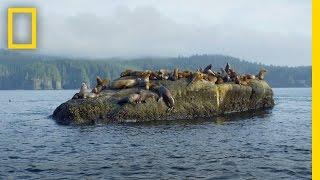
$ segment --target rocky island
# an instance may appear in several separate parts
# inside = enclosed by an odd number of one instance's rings
[[[175,70],[171,72],[166,70],[152,71],[139,71],[127,70],[121,73],[121,77],[111,82],[97,77],[97,84],[95,88],[89,91],[85,83],[82,84],[80,91],[71,99],[56,108],[52,116],[57,122],[65,124],[87,124],[111,122],[143,121],[166,120],[207,118],[234,113],[270,108],[274,106],[273,92],[270,86],[263,80],[266,70],[262,69],[257,75],[243,74],[238,74],[227,64],[226,68],[221,68],[221,72],[214,72],[210,64],[204,69],[199,69],[195,72]]]

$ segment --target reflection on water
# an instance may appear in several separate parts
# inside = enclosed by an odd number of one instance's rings
[[[276,101],[276,106],[271,110],[229,115],[230,116],[207,119],[129,123],[98,124],[91,126],[61,126],[48,117],[59,104],[72,96],[76,91],[0,91],[0,122],[1,126],[0,135],[0,179],[21,179],[90,178],[94,179],[103,178],[135,178],[159,179],[186,178],[193,179],[210,177],[220,179],[278,179],[282,178],[293,179],[311,178],[311,89],[275,89]]]

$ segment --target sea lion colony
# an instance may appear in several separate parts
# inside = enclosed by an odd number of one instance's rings
[[[247,85],[253,79],[263,80],[267,71],[266,69],[261,69],[257,75],[247,74],[239,74],[230,67],[228,62],[225,67],[226,68],[221,68],[219,72],[214,71],[211,64],[203,69],[199,69],[194,72],[185,70],[186,71],[180,71],[177,67],[172,72],[162,69],[158,71],[152,71],[148,70],[142,71],[134,71],[130,69],[126,70],[120,74],[120,78],[116,79],[111,82],[106,79],[102,79],[97,75],[97,83],[95,87],[90,91],[85,83],[82,83],[79,93],[75,94],[72,99],[77,99],[92,98],[100,96],[102,91],[107,89],[114,90],[124,89],[136,87],[140,87],[138,91],[131,94],[124,98],[118,100],[118,105],[123,105],[129,103],[133,104],[144,103],[147,99],[152,98],[158,101],[163,100],[167,107],[168,107],[167,111],[173,110],[175,105],[175,101],[169,89],[168,89],[159,83],[158,80],[168,80],[175,81],[179,79],[187,79],[188,83],[187,86],[188,86],[198,81],[206,81],[214,84],[231,83],[235,83],[241,85]]]

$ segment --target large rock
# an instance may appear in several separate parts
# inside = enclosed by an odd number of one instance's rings
[[[96,98],[86,99],[70,100],[57,107],[52,116],[56,120],[61,123],[67,124],[71,123],[78,124],[89,124],[97,122],[110,122],[114,121],[118,122],[127,121],[143,121],[162,120],[185,119],[206,118],[223,115],[231,113],[270,108],[274,106],[273,92],[271,88],[265,81],[253,80],[246,86],[231,83],[227,83],[218,85],[207,82],[197,82],[187,87],[187,81],[182,80],[176,81],[158,81],[170,90],[175,100],[176,104],[175,110],[168,112],[166,110],[167,108],[162,101],[158,102],[153,99],[149,99],[146,103],[138,104],[127,104],[121,106],[117,104],[118,100],[138,90],[135,88],[120,90],[106,90],[102,92],[102,96]]]

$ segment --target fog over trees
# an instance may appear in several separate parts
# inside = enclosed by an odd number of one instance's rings
[[[145,69],[154,70],[165,69],[172,70],[176,68],[188,70],[192,70],[212,64],[215,70],[221,69],[228,61],[234,69],[240,73],[249,73],[256,74],[261,67],[267,68],[268,72],[266,79],[272,87],[311,87],[311,66],[288,67],[280,66],[265,65],[246,61],[233,57],[221,55],[195,55],[186,57],[148,58],[120,59],[111,58],[109,59],[101,59],[97,60],[84,58],[80,59],[52,56],[40,55],[29,53],[23,53],[0,50],[0,89],[78,89],[82,82],[86,82],[94,86],[96,76],[98,75],[105,78],[112,79],[118,78],[121,72],[126,69],[147,70]]]

